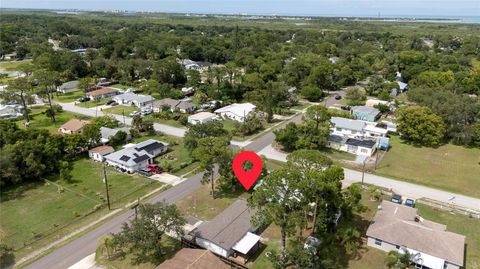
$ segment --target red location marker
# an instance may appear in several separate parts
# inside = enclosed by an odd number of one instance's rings
[[[234,159],[232,165],[233,170],[237,178],[247,191],[248,191],[261,174],[262,170],[262,161],[260,157],[256,153],[249,151],[245,151],[238,154]],[[254,165],[250,171],[245,171],[242,166],[245,161],[249,161]]]

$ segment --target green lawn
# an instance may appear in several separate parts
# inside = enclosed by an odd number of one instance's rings
[[[20,64],[28,62],[29,61],[1,61],[0,64],[0,69],[4,69],[8,71],[12,71],[17,70],[17,69]]]
[[[115,84],[108,86],[112,88],[125,89],[132,88],[131,86],[120,84]]]
[[[470,218],[466,216],[458,214],[452,214],[446,211],[435,209],[419,203],[417,205],[419,215],[428,220],[429,220],[447,225],[447,231],[458,233],[466,236],[466,269],[480,268],[480,220],[478,219]]]
[[[98,265],[106,266],[106,268],[125,269],[135,268],[136,269],[154,269],[157,265],[151,263],[147,263],[135,264],[132,261],[133,255],[129,253],[124,257],[116,257],[108,259],[105,247],[101,242],[97,247],[95,259]],[[164,261],[174,256],[176,252],[182,248],[181,243],[177,240],[170,237],[166,235],[164,235],[161,240],[162,250],[165,255]]]
[[[58,128],[66,122],[71,119],[88,119],[88,117],[81,115],[65,111],[56,114],[56,121],[54,122],[48,117],[44,113],[48,106],[42,106],[44,107],[33,108],[29,110],[31,110],[30,115],[31,120],[30,121],[30,128],[37,128],[49,130],[51,133],[58,134]],[[23,124],[22,123],[26,120],[22,119],[17,121],[17,124],[23,128]]]
[[[171,120],[167,120],[156,118],[149,116],[149,118],[152,118],[154,122],[167,125],[174,127],[181,128],[186,128],[180,122],[172,119]]]
[[[310,106],[312,104],[306,103],[300,103],[294,106],[290,108],[292,109],[297,110],[302,110]]]
[[[417,147],[407,143],[397,136],[393,136],[390,140],[391,148],[377,169],[377,174],[388,176],[418,184],[422,184],[427,186],[476,197],[480,197],[480,188],[472,187],[478,185],[480,172],[480,149],[476,148],[467,148],[450,144],[443,145],[437,148]]]
[[[76,100],[82,97],[85,97],[85,95],[84,91],[76,91],[74,92],[69,93],[61,94],[63,93],[54,94],[53,96],[53,100],[60,102],[66,103],[78,101]]]
[[[97,106],[100,106],[105,104],[111,100],[113,99],[111,98],[105,98],[97,101],[93,100],[88,101],[84,102],[77,102],[76,105],[81,107],[90,108]]]
[[[130,113],[140,110],[136,107],[134,106],[130,106],[119,105],[111,107],[101,110],[106,113],[110,113],[115,114],[122,115],[122,111],[123,112],[125,116],[129,116]]]
[[[191,216],[201,220],[210,220],[212,219],[223,211],[230,205],[238,199],[241,198],[247,198],[251,195],[249,193],[245,192],[243,188],[237,188],[237,191],[235,193],[231,193],[231,191],[222,192],[220,191],[216,191],[216,197],[214,200],[211,195],[211,188],[210,184],[204,184],[201,188],[194,192],[189,195],[177,203],[178,207],[185,216]]]
[[[54,177],[45,183],[32,184],[3,191],[1,197],[1,212],[9,217],[1,219],[0,238],[9,245],[18,248],[22,246],[24,242],[30,242],[51,233],[55,233],[61,228],[75,224],[88,214],[94,211],[94,207],[106,203],[105,186],[103,182],[103,170],[101,164],[88,159],[81,159],[74,162],[72,174],[73,178],[70,183],[58,180]],[[137,175],[130,175],[121,173],[107,167],[107,174],[109,182],[109,193],[112,207],[117,208],[129,201],[133,201],[153,190],[162,186],[159,182]]]
[[[177,137],[161,135],[144,135],[140,137],[133,140],[134,143],[136,143],[150,139],[154,139],[165,142],[169,143],[169,149],[167,153],[159,156],[155,158],[155,163],[160,164],[166,162],[171,166],[170,173],[180,176],[194,169],[198,166],[198,163],[194,162],[190,155],[188,151],[184,146],[182,139]]]

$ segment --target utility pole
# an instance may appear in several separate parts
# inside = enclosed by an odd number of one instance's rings
[[[106,164],[103,165],[104,176],[104,180],[106,191],[107,201],[108,209],[111,210],[109,195],[109,192],[108,183],[106,169]]]
[[[125,113],[123,108],[122,113],[123,117],[123,121],[124,125],[126,125],[125,120]]]
[[[363,162],[362,177],[362,189],[364,189],[364,180],[365,170],[367,158],[365,158]]]
[[[378,148],[377,147],[375,162],[375,171],[377,169],[377,165],[379,154],[380,149]]]

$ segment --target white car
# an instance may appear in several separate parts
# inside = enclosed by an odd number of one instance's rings
[[[137,111],[135,111],[131,113],[130,112],[129,116],[132,117],[140,116],[141,114],[141,112]]]

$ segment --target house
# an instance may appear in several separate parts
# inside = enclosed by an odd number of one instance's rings
[[[115,136],[118,132],[122,131],[126,133],[127,135],[126,141],[127,139],[128,141],[131,137],[130,133],[130,129],[126,127],[117,128],[111,129],[113,128],[104,127],[100,127],[100,129],[101,137],[100,142],[104,144],[108,143],[110,141],[111,137]]]
[[[57,87],[57,92],[66,93],[74,92],[80,90],[78,87],[79,81],[77,80],[73,81],[66,82],[61,85]]]
[[[180,102],[176,105],[175,110],[179,111],[183,113],[190,113],[194,111],[195,111],[196,107],[195,105],[189,102],[182,101],[178,101]]]
[[[194,93],[195,92],[195,88],[193,87],[183,87],[181,90],[183,94],[188,95],[190,95]]]
[[[120,92],[116,89],[105,87],[99,87],[101,88],[87,93],[86,96],[93,100],[97,100],[107,98],[112,97],[118,94]]]
[[[24,109],[22,105],[17,104],[3,105],[0,104],[0,119],[13,119],[18,118],[23,116]]]
[[[343,136],[331,134],[328,139],[327,145],[331,148],[341,151],[348,152],[357,155],[366,156],[371,157],[376,150],[377,142],[369,139],[360,139],[350,138]]]
[[[116,152],[106,155],[105,159],[108,164],[117,168],[123,169],[128,172],[132,173],[147,166],[149,164],[153,163],[153,158],[161,154],[166,152],[168,148],[168,144],[166,143],[151,139],[150,139],[137,144],[132,144],[125,146],[125,148]]]
[[[378,127],[376,123],[367,122],[359,120],[356,120],[339,117],[332,117],[330,121],[331,121],[330,133],[335,135],[346,136],[352,138],[372,138],[385,137],[388,131],[387,129]]]
[[[377,109],[373,107],[367,106],[355,106],[351,108],[351,113],[356,119],[368,121],[373,122],[377,120],[380,116],[381,114],[380,110]]]
[[[151,108],[155,99],[151,96],[147,95],[139,95],[132,92],[125,92],[127,93],[120,94],[113,97],[112,100],[116,101],[118,104],[131,106],[135,106],[141,109],[144,108]]]
[[[389,105],[389,102],[387,101],[376,99],[368,99],[366,102],[365,106],[373,107],[379,105]]]
[[[214,253],[226,258],[239,255],[245,258],[254,253],[258,247],[260,237],[253,233],[257,228],[252,227],[251,220],[255,212],[253,209],[249,209],[245,200],[239,199],[210,221],[204,222],[190,233],[195,239],[196,244]]]
[[[250,103],[235,103],[233,104],[232,104],[216,110],[214,112],[224,119],[230,119],[241,122],[244,122],[247,117],[251,114],[255,112],[256,106]]]
[[[171,110],[169,111],[174,112],[175,110],[175,108],[180,101],[169,98],[164,98],[166,99],[157,100],[153,102],[153,111],[158,113],[159,112],[164,111],[164,109]]]
[[[386,201],[382,201],[378,211],[374,217],[373,222],[369,227],[366,234],[368,238],[367,244],[372,247],[388,252],[392,250],[402,252],[408,251],[412,256],[411,261],[421,267],[435,269],[457,269],[464,266],[465,256],[465,236],[447,231],[446,225],[441,224],[426,220],[416,214],[418,209]]]
[[[59,133],[66,134],[81,134],[85,125],[89,124],[90,122],[86,120],[71,119],[62,125],[58,130]]]
[[[403,92],[408,90],[408,84],[401,81],[397,81],[398,87],[397,93],[400,94],[398,93],[403,93]]]
[[[96,161],[102,162],[105,160],[104,156],[108,154],[113,153],[114,151],[113,147],[109,146],[99,146],[89,150],[88,153],[90,158]]]
[[[218,118],[218,116],[212,113],[208,112],[200,112],[198,113],[197,113],[188,117],[188,123],[193,125],[198,124],[204,123],[213,120],[217,120]]]
[[[154,269],[183,269],[187,268],[204,269],[209,269],[213,268],[218,269],[231,269],[232,267],[220,259],[219,257],[207,250],[201,249],[183,248],[174,254],[175,255],[158,266]]]

